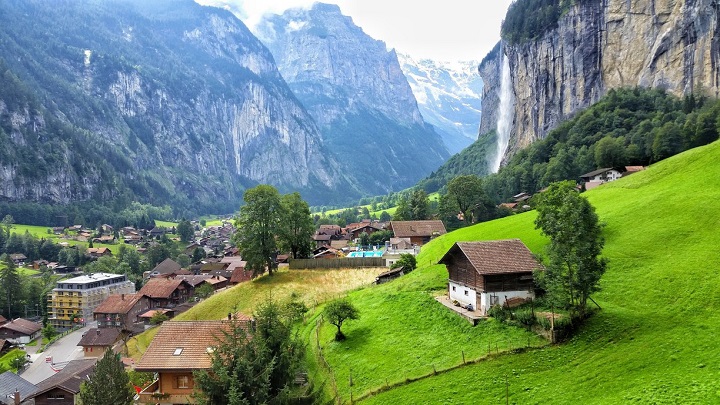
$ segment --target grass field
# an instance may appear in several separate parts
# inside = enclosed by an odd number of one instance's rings
[[[48,233],[49,227],[37,226],[30,225],[14,224],[11,229],[11,233],[15,233],[20,235],[24,235],[26,231],[39,239],[48,239],[53,241],[56,243],[65,242],[73,246],[78,245],[87,247],[89,242],[84,242],[68,239],[61,238],[61,235],[57,235],[52,233]],[[111,250],[115,254],[119,248],[120,244],[110,244],[94,243],[92,247],[96,248],[105,247]]]
[[[608,271],[601,281],[603,290],[594,296],[602,309],[584,325],[576,336],[564,344],[507,356],[468,366],[399,387],[369,398],[367,403],[500,403],[506,400],[506,376],[510,403],[522,404],[689,403],[720,403],[720,347],[717,343],[717,332],[720,328],[720,232],[720,185],[716,180],[720,174],[720,142],[693,150],[654,165],[646,171],[601,187],[586,194],[606,226],[604,232],[607,239],[605,254],[609,261]],[[534,235],[532,214],[524,214],[458,231],[431,245],[427,252],[440,251],[439,245],[449,245],[449,239],[481,239],[514,236],[523,239],[534,252],[542,243]],[[396,290],[405,290],[410,278],[397,280]],[[431,274],[439,272],[432,265],[416,272]],[[396,362],[412,362],[413,356],[395,357]],[[497,235],[505,225],[515,231]],[[381,293],[366,300],[381,299]],[[421,259],[426,265],[429,259],[423,255]]]
[[[288,299],[293,293],[309,307],[313,308],[323,302],[343,295],[349,291],[371,284],[377,275],[387,269],[381,268],[364,268],[323,271],[319,270],[281,270],[274,273],[272,277],[264,276],[250,282],[246,282],[218,293],[198,304],[188,311],[178,316],[175,320],[191,320],[222,319],[226,317],[229,311],[239,311],[250,315],[258,304],[269,298],[282,302]],[[154,329],[145,332],[132,339],[128,343],[128,347],[131,357],[139,359],[158,330]]]
[[[13,359],[19,355],[25,356],[25,352],[20,349],[12,349],[12,350],[3,355],[0,359],[0,368],[6,368],[14,371],[18,371],[11,367],[10,363]]]
[[[397,209],[397,206],[390,207],[386,209],[373,211],[371,210],[372,204],[367,204],[369,205],[357,206],[355,208],[368,208],[371,216],[379,217],[384,210],[390,215],[394,215]],[[334,215],[338,214],[347,209],[347,208],[339,208],[341,209],[328,210],[324,213],[327,215]],[[435,192],[428,195],[428,200],[430,201],[437,202],[439,199],[439,192]],[[312,215],[318,214],[322,214],[321,212],[317,212]],[[349,209],[353,207],[348,207]]]

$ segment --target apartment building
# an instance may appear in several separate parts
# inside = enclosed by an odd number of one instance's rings
[[[59,281],[48,297],[48,321],[56,328],[63,329],[72,327],[76,323],[93,320],[93,312],[110,294],[131,294],[135,292],[135,284],[128,280],[126,275],[105,273],[95,273]]]

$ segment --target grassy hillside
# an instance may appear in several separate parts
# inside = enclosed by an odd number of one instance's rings
[[[264,276],[250,282],[246,282],[218,293],[198,304],[186,312],[178,316],[175,320],[208,320],[225,318],[230,311],[239,311],[251,315],[257,304],[269,298],[282,302],[288,299],[293,294],[312,308],[325,301],[340,296],[348,291],[369,285],[385,269],[367,268],[365,269],[350,269],[326,271],[310,270],[281,270],[275,273],[272,277]],[[157,332],[157,329],[151,329],[131,339],[127,344],[130,356],[139,359]]]
[[[497,403],[505,401],[507,376],[510,403],[720,403],[720,347],[716,342],[720,319],[720,233],[720,186],[716,179],[720,176],[720,142],[708,146],[691,150],[657,164],[646,171],[601,187],[586,194],[605,224],[607,271],[601,282],[603,290],[593,297],[603,308],[581,328],[578,335],[565,344],[500,357],[404,385],[367,399],[369,403]],[[532,214],[525,214],[475,226],[452,233],[431,245],[420,257],[425,266],[450,244],[450,240],[485,239],[513,236],[520,237],[535,251],[542,247],[542,239],[534,236]],[[385,294],[377,289],[355,293],[353,297],[369,325],[408,318],[402,311],[384,311],[384,319],[375,315],[367,303],[382,300]],[[419,279],[434,280],[431,285],[441,284],[443,274],[435,265],[417,270],[411,277],[399,280],[386,288],[398,291],[410,291]],[[415,355],[401,354],[377,345],[369,349],[393,357],[394,363],[404,364],[426,354],[420,344]],[[453,337],[446,344],[460,348],[465,342],[451,330],[444,328],[434,332]],[[327,348],[339,358],[344,349],[347,358],[355,354],[350,342],[337,349]],[[389,367],[381,365],[377,374],[391,371]],[[346,366],[338,362],[332,366],[342,369]],[[356,332],[348,327],[349,336]]]

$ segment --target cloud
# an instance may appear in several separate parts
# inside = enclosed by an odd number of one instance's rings
[[[376,39],[383,41],[390,47],[414,57],[448,61],[457,60],[480,60],[488,53],[499,39],[500,25],[507,9],[512,0],[492,0],[488,1],[468,0],[428,0],[421,2],[408,2],[397,0],[325,0],[324,2],[339,5],[343,13],[348,16],[369,35]],[[224,7],[234,12],[253,31],[265,13],[280,14],[289,8],[310,8],[314,0],[195,0],[202,4]]]

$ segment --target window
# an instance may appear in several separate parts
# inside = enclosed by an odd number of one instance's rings
[[[469,294],[468,290],[464,290],[464,295],[466,296],[470,295]]]
[[[183,388],[185,389],[190,388],[190,381],[189,376],[185,375],[181,376],[177,376],[177,388]]]
[[[456,291],[456,286],[452,286],[452,291]]]
[[[173,351],[173,356],[177,356],[181,355],[181,354],[183,350],[183,348],[176,348],[174,352]]]

